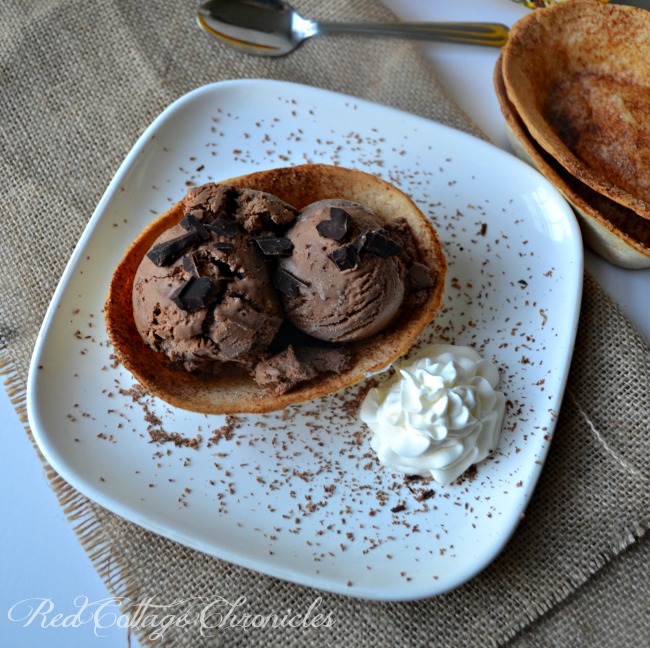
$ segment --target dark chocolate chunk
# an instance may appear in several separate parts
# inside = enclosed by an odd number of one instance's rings
[[[253,237],[253,239],[257,244],[264,255],[271,256],[290,256],[293,250],[293,244],[287,237],[263,236]]]
[[[367,240],[367,236],[370,229],[368,225],[364,225],[361,230],[354,243],[355,250],[359,253],[364,249]]]
[[[198,234],[193,231],[170,240],[155,245],[146,255],[156,266],[161,267],[169,266],[177,260],[189,248],[200,241]]]
[[[187,213],[179,223],[180,226],[187,231],[196,233],[201,240],[204,241],[209,239],[209,233],[202,222],[191,213]]]
[[[330,220],[321,221],[316,227],[317,230],[320,236],[338,241],[344,238],[348,230],[348,225],[349,215],[345,210],[339,207],[330,207]]]
[[[365,251],[384,258],[400,254],[403,250],[402,246],[391,239],[385,229],[382,228],[368,233],[366,238]]]
[[[207,306],[216,298],[217,292],[217,288],[214,282],[208,277],[191,277],[170,296],[171,300],[181,309],[187,312],[192,313],[197,311]]]
[[[225,241],[216,241],[213,243],[213,247],[218,250],[226,252],[230,252],[234,250],[234,246],[231,242]]]
[[[182,259],[183,268],[193,276],[197,278],[200,274],[195,260],[194,255],[191,251],[190,253],[184,255]]]
[[[281,268],[278,268],[274,274],[273,281],[275,287],[288,297],[296,297],[299,293],[300,287],[307,285],[302,281],[300,280],[292,274]]]
[[[431,490],[433,489],[429,489],[419,494],[418,501],[424,501],[429,499],[435,495],[435,491]]]
[[[357,252],[353,244],[345,245],[335,250],[327,256],[335,263],[338,269],[342,271],[354,268],[357,264]]]
[[[205,224],[205,228],[209,231],[215,232],[217,234],[228,238],[232,238],[237,234],[238,228],[237,221],[232,217],[221,215],[209,224]]]
[[[230,264],[219,259],[213,258],[212,261],[219,275],[219,278],[224,280],[239,279],[244,278],[244,274],[240,271],[234,269]]]

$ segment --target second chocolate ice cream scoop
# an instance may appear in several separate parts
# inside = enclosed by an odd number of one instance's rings
[[[385,329],[398,314],[404,298],[406,269],[401,256],[402,249],[398,242],[393,241],[380,220],[371,209],[357,203],[341,199],[327,199],[312,204],[303,209],[299,218],[286,235],[293,244],[292,256],[281,259],[275,280],[281,292],[287,318],[300,330],[318,339],[333,342],[351,342],[365,339]]]

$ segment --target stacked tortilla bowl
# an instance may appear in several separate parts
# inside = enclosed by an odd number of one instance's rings
[[[508,135],[516,153],[536,166],[562,193],[573,206],[579,218],[585,241],[592,249],[611,262],[625,268],[650,268],[650,12],[632,7],[603,4],[597,0],[571,0],[551,7],[535,10],[514,25],[495,69],[495,88],[508,128]]]

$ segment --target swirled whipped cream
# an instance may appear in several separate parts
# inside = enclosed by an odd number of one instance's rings
[[[382,464],[410,475],[431,476],[440,483],[451,483],[471,466],[484,460],[497,446],[505,410],[505,396],[496,390],[500,379],[497,367],[489,361],[482,359],[472,348],[452,345],[433,345],[424,349],[415,360],[398,361],[394,364],[395,374],[377,387],[370,390],[361,406],[360,417],[373,433],[370,444]]]

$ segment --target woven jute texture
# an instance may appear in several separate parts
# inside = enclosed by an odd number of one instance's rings
[[[51,484],[100,575],[115,595],[123,597],[126,614],[147,598],[169,603],[179,599],[240,601],[239,614],[258,615],[304,612],[321,595],[318,612],[334,621],[321,627],[222,627],[203,637],[199,623],[167,628],[163,640],[153,640],[147,627],[133,629],[143,644],[176,646],[414,646],[550,645],[643,645],[650,633],[648,545],[646,532],[650,523],[650,350],[591,277],[586,276],[578,337],[566,395],[546,465],[524,520],[501,556],[477,578],[445,596],[411,603],[381,603],[352,600],[292,585],[213,559],[150,533],[94,505],[47,467]],[[0,175],[0,264],[0,365],[18,413],[25,419],[25,389],[29,360],[41,321],[68,257],[110,179],[143,129],[171,102],[193,88],[217,80],[236,78],[275,78],[319,86],[394,106],[478,134],[465,115],[449,101],[415,46],[407,43],[339,38],[313,40],[293,56],[277,60],[242,57],[196,30],[193,3],[185,1],[161,3],[109,0],[99,3],[59,0],[28,4],[17,0],[4,0],[0,6]],[[344,0],[295,2],[306,15],[342,20],[392,20],[380,2],[349,3]],[[26,250],[39,246],[38,264]]]

